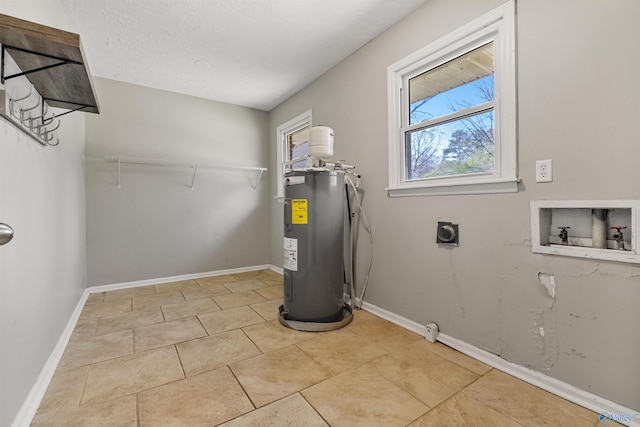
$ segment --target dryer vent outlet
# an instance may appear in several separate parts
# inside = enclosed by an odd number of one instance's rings
[[[437,226],[436,237],[437,235],[436,242],[440,245],[445,245],[458,246],[459,242],[459,228],[458,224],[454,224],[450,222],[445,222],[439,221]]]
[[[438,327],[436,323],[427,323],[426,326],[425,335],[425,339],[431,343],[435,343],[437,339],[439,331],[438,332]]]

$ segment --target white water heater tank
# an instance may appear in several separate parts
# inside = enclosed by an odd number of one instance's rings
[[[326,159],[333,156],[334,134],[332,128],[324,126],[315,126],[310,129],[309,142],[309,155],[319,159]]]

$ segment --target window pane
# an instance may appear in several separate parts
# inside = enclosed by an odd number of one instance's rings
[[[307,126],[287,135],[287,146],[286,161],[293,160],[308,155],[309,149],[309,127]],[[294,164],[286,166],[286,170],[302,168],[306,168],[306,161],[303,160]]]
[[[435,177],[480,173],[492,173],[494,169],[494,112],[491,110],[449,122],[408,132],[405,137],[406,175],[406,180],[414,180]]]
[[[455,112],[490,101],[494,100],[494,60],[493,41],[482,46],[417,76],[409,79],[409,124],[413,124]]]

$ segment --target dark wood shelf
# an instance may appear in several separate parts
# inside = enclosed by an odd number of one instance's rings
[[[0,43],[5,51],[10,55],[44,100],[52,107],[95,113],[99,113],[99,106],[88,66],[83,51],[79,35],[61,30],[0,14]],[[43,67],[51,67],[30,73],[29,72]]]

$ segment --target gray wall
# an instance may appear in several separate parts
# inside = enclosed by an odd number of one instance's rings
[[[314,123],[334,127],[336,157],[357,165],[366,194],[364,205],[375,234],[375,262],[365,301],[417,322],[437,321],[442,332],[630,408],[640,409],[639,363],[640,345],[637,330],[640,319],[640,266],[628,264],[531,254],[529,202],[540,199],[639,199],[640,113],[637,72],[640,67],[640,29],[635,18],[640,16],[640,2],[633,0],[576,0],[550,1],[519,0],[517,4],[518,47],[519,173],[523,180],[518,194],[388,198],[384,189],[388,185],[386,69],[389,65],[504,2],[500,0],[466,1],[431,0],[427,5],[367,45],[270,113],[271,152],[276,153],[276,126],[312,107]],[[460,223],[460,246],[449,250],[435,245],[435,226],[440,219]],[[272,201],[272,265],[282,265],[282,204]],[[535,184],[534,161],[549,158],[554,160],[554,182]],[[557,287],[555,300],[548,296],[536,277],[540,271],[554,275]],[[363,279],[368,247],[362,238],[358,275]],[[270,182],[275,195],[275,176]],[[270,165],[275,170],[275,154]],[[536,332],[543,326],[544,336]]]
[[[84,148],[84,113],[73,113],[63,117],[58,133],[61,143],[56,147],[43,147],[3,119],[0,119],[0,221],[11,225],[16,233],[14,239],[5,246],[0,246],[0,426],[9,426],[15,418],[51,354],[86,286],[85,229],[85,199],[82,157]],[[55,8],[47,5],[37,8],[30,8],[22,2],[4,4],[1,12],[24,19],[47,23],[47,19],[55,18]],[[20,78],[6,82],[5,88],[12,91],[27,81]]]
[[[268,167],[268,116],[266,112],[104,79],[94,79],[101,106],[101,115],[87,117],[86,128],[87,255],[89,286],[118,283],[265,264],[269,263],[269,174],[265,174],[255,192],[251,185],[257,178],[257,172],[222,169],[214,166],[238,165]],[[121,190],[117,189],[117,164],[104,161],[105,155],[197,162],[198,166],[194,189],[190,190],[193,169],[185,168],[121,164]]]

